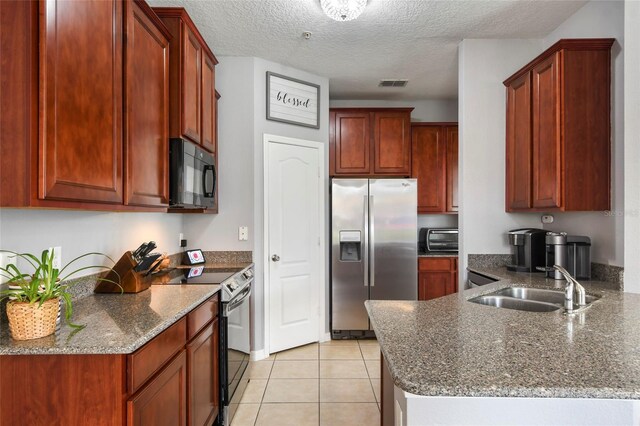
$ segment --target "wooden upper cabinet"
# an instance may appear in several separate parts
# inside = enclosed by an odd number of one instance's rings
[[[511,83],[507,88],[507,128],[506,157],[507,176],[506,183],[506,201],[508,209],[527,209],[532,207],[531,197],[532,185],[531,165],[532,151],[531,128],[531,78],[529,72]]]
[[[330,113],[330,176],[399,176],[406,177],[411,175],[411,130],[410,115],[412,108],[331,108]]]
[[[336,112],[334,121],[335,131],[335,170],[336,174],[369,174],[371,170],[370,163],[370,152],[371,138],[370,133],[371,129],[369,112],[356,112]]]
[[[212,152],[216,151],[217,142],[215,88],[215,66],[219,63],[184,8],[170,7],[152,8],[165,24],[172,36],[170,44],[171,53],[170,58],[170,109],[169,132],[171,138],[185,138],[197,144]]]
[[[411,131],[410,112],[386,112],[374,112],[373,115],[374,163],[373,174],[390,174],[409,175],[411,171]]]
[[[446,126],[447,144],[446,150],[447,190],[447,211],[452,212],[456,212],[459,210],[458,201],[458,163],[459,159],[458,130],[458,126]]]
[[[417,179],[418,189],[418,213],[454,213],[458,211],[458,127],[456,123],[413,123],[411,127],[412,139],[412,177]]]
[[[216,154],[217,124],[217,103],[215,87],[215,64],[206,56],[203,61],[202,82],[202,146],[214,154]]]
[[[127,67],[125,77],[127,110],[126,123],[126,143],[125,204],[144,206],[168,206],[168,149],[169,131],[168,127],[169,111],[169,33],[146,3],[137,1],[127,2],[126,25],[127,42],[126,47],[126,61]]]
[[[182,55],[183,62],[182,67],[182,129],[182,134],[196,143],[201,143],[201,132],[202,128],[201,124],[202,92],[202,47],[193,32],[186,24],[182,23],[184,36]]]
[[[414,125],[412,129],[413,149],[413,164],[412,177],[418,180],[418,213],[446,212],[446,135],[443,127],[438,125],[432,126]]]
[[[534,208],[561,208],[561,164],[560,105],[559,51],[533,68],[531,73],[533,84],[532,102],[533,108],[532,114],[533,168],[533,191],[532,204]]]
[[[611,93],[611,48],[615,39],[562,39],[504,82],[507,88],[506,193],[506,211],[600,211],[610,209],[611,177],[610,103]]]
[[[40,97],[41,123],[39,169],[40,179],[39,198],[49,200],[63,200],[121,204],[123,200],[123,131],[122,127],[123,93],[122,77],[123,73],[123,2],[118,0],[66,1],[47,0],[41,3],[41,30]]]

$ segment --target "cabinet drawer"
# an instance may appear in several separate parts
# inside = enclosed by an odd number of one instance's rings
[[[183,318],[135,352],[127,356],[129,369],[128,374],[128,384],[129,392],[133,394],[174,355],[186,345],[186,328],[187,323],[186,318]]]
[[[211,298],[192,311],[187,316],[187,340],[190,340],[197,335],[200,330],[213,319],[218,315],[218,303],[219,297],[217,293]]]
[[[455,258],[451,257],[445,257],[443,258],[420,258],[418,263],[419,271],[449,271],[454,269],[454,262]]]

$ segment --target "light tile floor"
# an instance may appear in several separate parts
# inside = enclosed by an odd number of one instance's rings
[[[380,350],[376,340],[342,340],[308,345],[275,354],[266,360],[250,363],[249,368],[249,384],[244,394],[231,426],[376,426],[380,424]]]

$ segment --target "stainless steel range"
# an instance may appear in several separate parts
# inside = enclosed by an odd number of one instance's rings
[[[220,293],[222,318],[220,324],[220,364],[222,419],[220,424],[229,425],[234,415],[248,382],[246,371],[249,363],[251,330],[250,317],[250,299],[254,277],[253,265],[245,268],[231,268],[224,271],[206,269],[205,267],[197,267],[186,270],[185,274],[172,279],[168,284],[218,284],[222,287]]]

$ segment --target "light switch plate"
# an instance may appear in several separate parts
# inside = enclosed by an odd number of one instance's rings
[[[239,241],[247,241],[248,239],[248,227],[246,226],[240,226],[239,229],[239,233],[238,235]]]
[[[10,264],[16,264],[16,256],[12,255],[8,253],[0,253],[0,267],[5,268]],[[5,282],[9,279],[0,274],[0,284]]]

